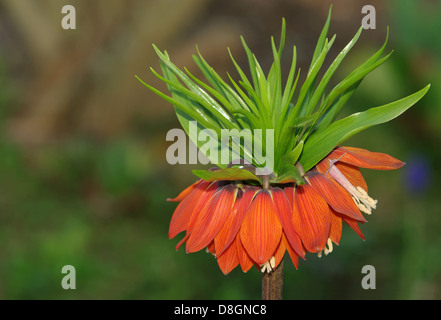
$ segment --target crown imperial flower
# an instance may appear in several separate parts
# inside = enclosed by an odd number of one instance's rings
[[[205,249],[214,255],[223,273],[227,274],[239,265],[245,273],[254,265],[264,273],[276,271],[287,251],[296,269],[300,258],[304,258],[307,252],[328,255],[340,243],[343,222],[347,224],[364,240],[359,224],[367,222],[363,214],[370,215],[378,202],[369,195],[367,185],[359,169],[390,170],[401,168],[404,163],[386,154],[357,148],[339,146],[347,139],[369,127],[390,121],[404,112],[424,96],[429,86],[400,100],[376,107],[336,120],[341,110],[365,76],[385,62],[390,55],[382,57],[387,41],[381,48],[334,87],[327,91],[330,80],[341,63],[360,37],[362,27],[319,78],[319,73],[336,36],[327,39],[331,10],[317,44],[305,81],[297,88],[300,72],[296,71],[296,47],[293,48],[293,58],[286,82],[282,81],[281,57],[285,44],[285,20],[283,20],[279,47],[271,37],[271,44],[274,61],[268,73],[264,72],[243,38],[241,38],[248,60],[251,78],[247,77],[230,52],[230,56],[239,76],[239,82],[228,75],[230,84],[224,81],[204,59],[199,51],[194,60],[207,80],[208,84],[198,79],[186,69],[182,71],[172,63],[167,53],[154,47],[160,59],[162,75],[151,69],[157,77],[166,83],[171,97],[139,80],[149,89],[174,105],[180,123],[190,137],[189,131],[210,129],[206,136],[219,136],[223,129],[234,133],[228,140],[215,142],[218,150],[232,150],[226,162],[218,161],[221,152],[214,152],[198,139],[194,142],[213,164],[218,165],[213,170],[193,170],[200,179],[169,201],[179,202],[170,222],[169,239],[184,231],[185,235],[177,245],[177,249],[184,244],[188,253]],[[274,156],[264,158],[249,146],[257,146],[268,152],[273,152]],[[246,142],[240,145],[241,138]]]

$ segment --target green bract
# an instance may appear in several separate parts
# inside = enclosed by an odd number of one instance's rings
[[[198,129],[211,129],[219,136],[222,129],[237,130],[274,129],[274,171],[271,177],[271,183],[303,182],[301,173],[295,165],[298,161],[306,172],[310,170],[337,146],[353,135],[369,127],[392,120],[413,105],[426,94],[430,85],[415,93],[400,100],[378,107],[372,108],[336,121],[338,114],[367,74],[371,72],[388,59],[391,53],[382,57],[387,43],[387,39],[381,48],[334,87],[328,91],[328,84],[342,61],[360,37],[361,27],[353,38],[337,56],[320,78],[319,75],[326,57],[334,42],[335,34],[329,41],[327,37],[331,14],[331,10],[318,40],[310,66],[303,84],[298,84],[300,71],[296,67],[296,46],[293,47],[292,60],[286,82],[282,81],[281,57],[285,44],[285,22],[283,18],[280,44],[276,47],[273,36],[271,42],[274,61],[267,75],[263,71],[256,58],[241,36],[242,43],[248,58],[250,79],[228,51],[241,80],[236,81],[228,74],[229,84],[206,62],[199,51],[193,57],[209,84],[198,79],[187,70],[183,71],[175,66],[166,52],[161,52],[155,45],[154,48],[160,59],[162,75],[151,69],[156,76],[166,83],[171,96],[167,95],[138,79],[152,91],[174,105],[179,120],[185,131],[189,134],[189,121],[197,121]],[[228,164],[217,164],[222,170],[198,170],[193,173],[208,181],[217,180],[253,180],[261,182],[257,175],[251,174],[240,168],[227,168]],[[238,145],[242,152],[251,159],[255,167],[263,167],[250,148]],[[265,139],[258,139],[257,143],[265,150]],[[230,141],[227,147],[232,149],[236,141]],[[193,141],[199,148],[204,144],[199,141]],[[226,147],[219,142],[219,149]],[[211,160],[212,155],[205,154]]]

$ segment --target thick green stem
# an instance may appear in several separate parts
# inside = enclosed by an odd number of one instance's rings
[[[270,272],[264,272],[262,276],[262,300],[283,300],[283,259],[277,268]]]

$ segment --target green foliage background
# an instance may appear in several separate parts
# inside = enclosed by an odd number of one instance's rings
[[[96,138],[81,132],[64,137],[61,143],[47,143],[34,148],[17,143],[7,134],[11,119],[20,109],[20,77],[11,69],[7,54],[0,57],[0,127],[4,133],[0,137],[0,299],[260,299],[260,272],[254,268],[244,275],[238,268],[227,276],[223,275],[212,256],[203,252],[187,255],[184,249],[176,252],[175,246],[179,239],[167,239],[168,224],[176,204],[165,202],[195,180],[190,171],[201,166],[170,166],[165,161],[165,133],[178,125],[171,106],[164,105],[171,113],[157,121],[138,119],[128,128],[109,139]],[[419,103],[393,122],[373,128],[349,140],[347,144],[390,154],[406,162],[407,166],[398,171],[364,171],[372,196],[380,201],[378,207],[362,228],[367,241],[363,241],[348,227],[344,228],[341,244],[328,256],[320,259],[310,253],[297,270],[286,260],[284,289],[285,299],[441,299],[441,231],[440,188],[436,184],[440,179],[441,98],[441,41],[439,37],[441,6],[434,1],[390,1],[379,13],[391,28],[389,48],[396,50],[388,62],[366,78],[347,106],[347,114],[385,103],[412,93],[431,83],[432,89]],[[342,77],[381,45],[383,41],[362,41],[372,33],[386,34],[382,24],[375,30],[365,30],[356,49],[342,66]],[[61,267],[69,264],[76,267],[77,290],[61,289]],[[376,290],[362,290],[361,285],[361,267],[372,264],[376,269]],[[323,1],[325,9],[313,18],[320,29],[327,13],[328,1]],[[150,93],[146,92],[143,108],[156,108],[149,103]],[[307,55],[309,46],[304,49],[297,43],[299,55]],[[235,12],[236,17],[247,14],[240,5]],[[119,79],[140,86],[134,77]],[[269,37],[264,39],[268,49],[264,54],[270,57]],[[308,39],[313,46],[318,34],[312,34]],[[337,34],[346,43],[350,36]],[[281,16],[274,16],[274,21],[281,22]],[[285,16],[289,27],[291,17]],[[221,53],[228,60],[227,51]]]

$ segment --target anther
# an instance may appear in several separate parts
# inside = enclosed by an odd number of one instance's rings
[[[342,186],[350,193],[359,210],[367,214],[372,214],[372,209],[376,209],[377,200],[372,199],[363,188],[359,187],[361,186],[354,187],[340,171],[335,165],[332,165],[328,173]]]
[[[274,256],[270,258],[270,260],[261,265],[261,272],[263,273],[267,272],[269,273],[273,271],[274,268],[275,270],[276,265],[275,258]]]
[[[324,250],[324,254],[327,255],[333,251],[333,247],[332,240],[329,238],[328,237],[327,244],[328,247],[325,247]]]

